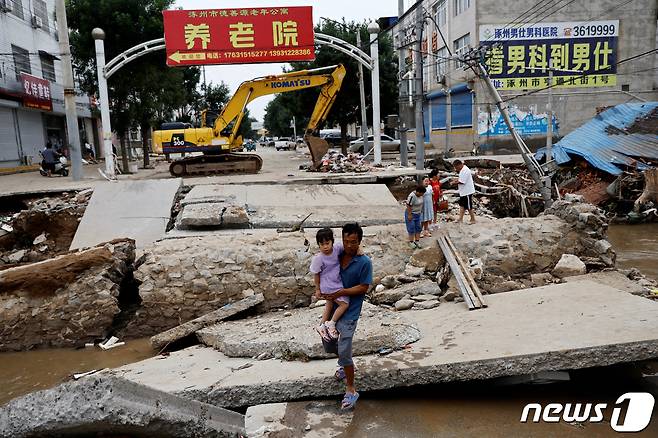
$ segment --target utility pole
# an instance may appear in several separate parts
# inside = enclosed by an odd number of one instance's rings
[[[56,17],[59,30],[59,47],[62,59],[63,81],[66,117],[67,133],[72,170],[72,179],[79,182],[82,178],[82,161],[77,114],[75,98],[76,97],[73,74],[68,29],[66,14],[65,0],[56,0]]]
[[[492,82],[485,67],[478,61],[475,66],[489,91],[494,98],[497,106],[500,112],[503,116],[505,122],[517,145],[528,170],[540,192],[547,208],[552,204],[552,186],[551,177],[545,174],[543,170],[534,157],[521,137],[516,130],[510,118],[507,105],[502,99]],[[463,62],[467,62],[462,59],[458,59]]]
[[[368,141],[368,130],[366,109],[364,80],[362,63],[358,63],[359,86],[360,90],[361,119],[361,135],[363,139],[364,146],[363,148],[364,154],[367,154],[369,150]],[[360,28],[357,28],[356,40],[357,46],[360,50],[361,46],[361,41]]]
[[[423,29],[423,9],[419,4],[416,8],[415,23],[416,35],[414,59],[414,86],[415,108],[415,127],[416,159],[416,170],[424,170],[424,143],[423,120],[423,90],[422,73],[423,69],[422,48],[422,44],[421,37]]]
[[[399,115],[400,154],[400,165],[405,168],[408,164],[408,152],[407,148],[408,143],[407,136],[407,123],[406,118],[407,108],[405,100],[406,98],[405,91],[406,81],[401,77],[406,73],[405,51],[402,45],[404,34],[402,23],[398,20],[398,58],[399,76],[401,79],[399,83],[399,103],[398,107]],[[404,13],[404,0],[398,0],[398,17],[400,18]]]
[[[296,126],[296,119],[294,115],[293,116],[291,122],[291,126],[293,129],[293,141],[296,141],[297,139]]]
[[[553,74],[553,69],[552,58],[549,62],[549,68],[548,77],[549,79],[547,91],[548,91],[547,112],[548,125],[547,126],[546,149],[546,158],[545,162],[547,163],[552,160],[552,139],[553,129],[552,122],[553,118],[552,105],[552,96]]]

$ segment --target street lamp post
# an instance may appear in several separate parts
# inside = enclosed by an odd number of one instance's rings
[[[101,115],[103,146],[103,151],[105,158],[105,174],[108,179],[116,179],[113,149],[112,148],[112,134],[110,117],[108,91],[107,86],[107,81],[104,70],[105,68],[105,61],[104,42],[105,34],[103,30],[95,27],[92,31],[92,36],[95,41],[97,67]]]
[[[382,157],[381,152],[381,129],[380,106],[379,83],[379,64],[378,41],[379,26],[375,22],[371,22],[368,26],[368,31],[370,34],[370,44],[372,63],[373,61],[372,80],[373,120],[374,152],[374,164],[377,165],[381,164]]]

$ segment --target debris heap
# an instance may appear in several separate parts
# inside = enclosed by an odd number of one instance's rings
[[[328,151],[323,157],[317,171],[321,172],[342,173],[351,172],[362,173],[371,171],[372,167],[367,163],[363,162],[364,156],[358,153],[348,153],[346,156],[339,152],[335,151]]]

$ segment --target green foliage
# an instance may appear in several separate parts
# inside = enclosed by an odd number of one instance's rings
[[[105,31],[105,48],[107,61],[137,44],[163,37],[163,24],[162,11],[173,4],[174,0],[143,0],[138,2],[130,0],[68,0],[67,5],[68,24],[71,30],[70,38],[75,70],[82,89],[92,95],[97,89],[96,74],[95,47],[91,32],[93,28],[100,27]],[[193,98],[199,78],[198,68],[167,68],[165,52],[156,52],[138,58],[116,72],[108,81],[112,122],[113,128],[121,135],[131,127],[140,126],[144,128],[157,125],[162,121],[171,120],[174,110],[181,109]]]
[[[346,67],[347,72],[340,91],[325,124],[329,126],[339,125],[344,133],[348,123],[360,123],[360,97],[357,61],[345,54],[325,45],[316,47],[316,59],[312,62],[291,62],[292,70],[298,70],[329,66],[341,63]],[[264,126],[273,135],[290,135],[291,131],[289,125],[292,115],[296,116],[298,132],[303,132],[313,110],[319,92],[317,88],[297,92],[280,94],[267,105]],[[398,92],[397,69],[397,60],[390,37],[384,33],[379,35],[380,90],[381,112],[382,119],[387,114],[397,113],[397,96]],[[356,46],[356,33],[360,31],[362,44],[361,49],[367,53],[370,53],[367,23],[346,22],[338,23],[326,20],[314,29],[318,32],[337,37]],[[368,123],[372,125],[371,98],[371,79],[369,70],[364,68],[364,79],[368,119]]]

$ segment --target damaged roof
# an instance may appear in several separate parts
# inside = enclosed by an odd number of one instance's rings
[[[571,160],[570,154],[579,156],[586,160],[593,166],[601,170],[614,175],[620,175],[624,166],[647,168],[644,164],[636,162],[635,158],[653,160],[658,160],[658,102],[621,104],[607,109],[579,128],[568,134],[553,146],[552,154],[557,164],[564,164]],[[542,160],[545,155],[545,148],[540,148],[535,155],[537,160]]]

